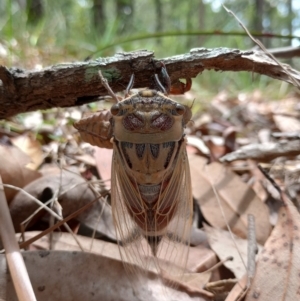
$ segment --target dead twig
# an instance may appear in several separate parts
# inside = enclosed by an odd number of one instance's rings
[[[248,266],[247,273],[247,287],[250,287],[252,281],[254,277],[256,264],[255,263],[255,258],[258,251],[257,243],[256,240],[255,223],[255,219],[254,215],[250,214],[248,214],[248,259],[247,266]]]
[[[280,62],[276,59],[274,55],[266,49],[264,45],[258,40],[254,38],[246,27],[238,17],[230,10],[224,5],[223,4],[224,9],[236,19],[241,27],[243,28],[252,41],[260,47],[262,51],[272,58],[286,73],[291,81],[296,87],[300,89],[300,85],[299,83],[286,67]]]
[[[20,248],[25,248],[37,240],[51,232],[63,225],[66,222],[74,218],[81,213],[87,209],[96,202],[99,198],[96,198],[91,202],[87,204],[81,208],[71,214],[62,220],[61,220],[55,224],[51,227],[45,230],[34,237],[24,242],[20,243]]]

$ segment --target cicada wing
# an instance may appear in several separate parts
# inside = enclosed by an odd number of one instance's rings
[[[112,188],[111,192],[112,198],[112,210],[121,257],[125,265],[125,268],[130,272],[135,273],[139,270],[137,266],[147,269],[148,268],[147,259],[151,254],[151,250],[141,230],[137,225],[129,213],[129,204],[133,199],[136,203],[136,207],[140,206],[141,213],[145,209],[141,206],[142,202],[139,195],[131,182],[126,172],[118,149],[114,145],[114,152],[112,168]]]
[[[186,152],[185,143],[183,142],[179,152],[178,156],[171,179],[161,202],[161,206],[173,201],[174,208],[170,209],[175,211],[175,213],[171,220],[169,221],[164,234],[158,245],[157,253],[158,263],[160,265],[160,269],[173,276],[181,277],[185,270],[188,257],[190,236],[193,212],[193,203],[191,183],[189,164]],[[166,218],[168,218],[168,214],[166,214]],[[165,264],[167,262],[170,264]]]
[[[125,170],[121,156],[117,148],[114,145],[114,155],[112,171],[112,203],[113,215],[118,239],[122,244],[120,251],[122,259],[125,263],[131,263],[139,266],[147,270],[151,269],[159,272],[163,271],[172,275],[176,269],[176,275],[180,274],[183,275],[188,255],[188,250],[190,231],[192,216],[192,202],[191,183],[189,167],[185,147],[185,142],[183,141],[178,153],[172,174],[166,189],[161,194],[158,204],[157,212],[162,212],[162,217],[157,219],[168,225],[162,231],[160,225],[156,225],[156,228],[161,230],[154,233],[147,233],[138,226],[132,217],[133,214],[143,216],[147,216],[146,211],[148,209],[143,207],[143,202],[139,193],[135,188]],[[136,272],[131,264],[127,266],[129,271]],[[138,208],[135,212],[129,212],[132,207]],[[149,236],[152,241],[149,241]]]

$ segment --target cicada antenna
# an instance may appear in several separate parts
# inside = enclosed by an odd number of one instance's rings
[[[160,81],[158,75],[156,74],[154,75],[155,79],[155,82],[159,88],[159,91],[160,89],[162,93],[163,91],[163,94],[168,95],[168,92],[167,91]]]
[[[165,64],[162,61],[161,63],[162,67],[161,68],[161,72],[164,82],[166,86],[165,91],[166,89],[167,94],[169,94],[171,87],[171,80],[166,68]]]
[[[135,76],[133,73],[130,78],[130,80],[125,91],[125,98],[130,96],[130,95],[129,93],[132,88],[134,84]]]
[[[160,69],[160,73],[162,77],[163,81],[163,83],[161,82],[157,73],[154,74],[154,77],[155,83],[159,91],[161,91],[163,94],[168,95],[170,91],[171,85],[171,80],[168,74],[165,64],[161,61],[160,63],[161,65]],[[154,68],[156,68],[155,63],[156,62],[152,61]]]

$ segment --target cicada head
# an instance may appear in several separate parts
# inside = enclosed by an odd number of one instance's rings
[[[163,93],[153,90],[144,90],[116,104],[110,109],[113,116],[113,130],[115,139],[119,141],[124,141],[134,143],[146,143],[150,141],[153,143],[159,143],[171,141],[178,141],[182,139],[185,126],[191,115],[189,108],[178,103],[167,97]]]

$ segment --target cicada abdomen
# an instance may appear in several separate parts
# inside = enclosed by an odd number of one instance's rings
[[[166,96],[168,88],[163,87],[156,75],[157,86],[159,90],[143,90],[113,105],[110,111],[112,116],[110,120],[113,151],[111,194],[112,198],[112,209],[117,236],[121,244],[120,250],[123,261],[133,263],[145,267],[154,259],[154,265],[160,270],[169,270],[170,264],[164,265],[163,260],[168,261],[180,267],[184,267],[187,259],[192,213],[192,198],[190,174],[188,160],[186,152],[186,141],[184,135],[184,129],[191,116],[190,108],[180,104]],[[81,120],[81,129],[78,125],[74,126],[80,131],[85,131]],[[87,140],[96,141],[86,138],[86,131],[82,136]],[[163,66],[163,75],[167,76],[166,70]],[[98,145],[103,147],[103,142]]]

